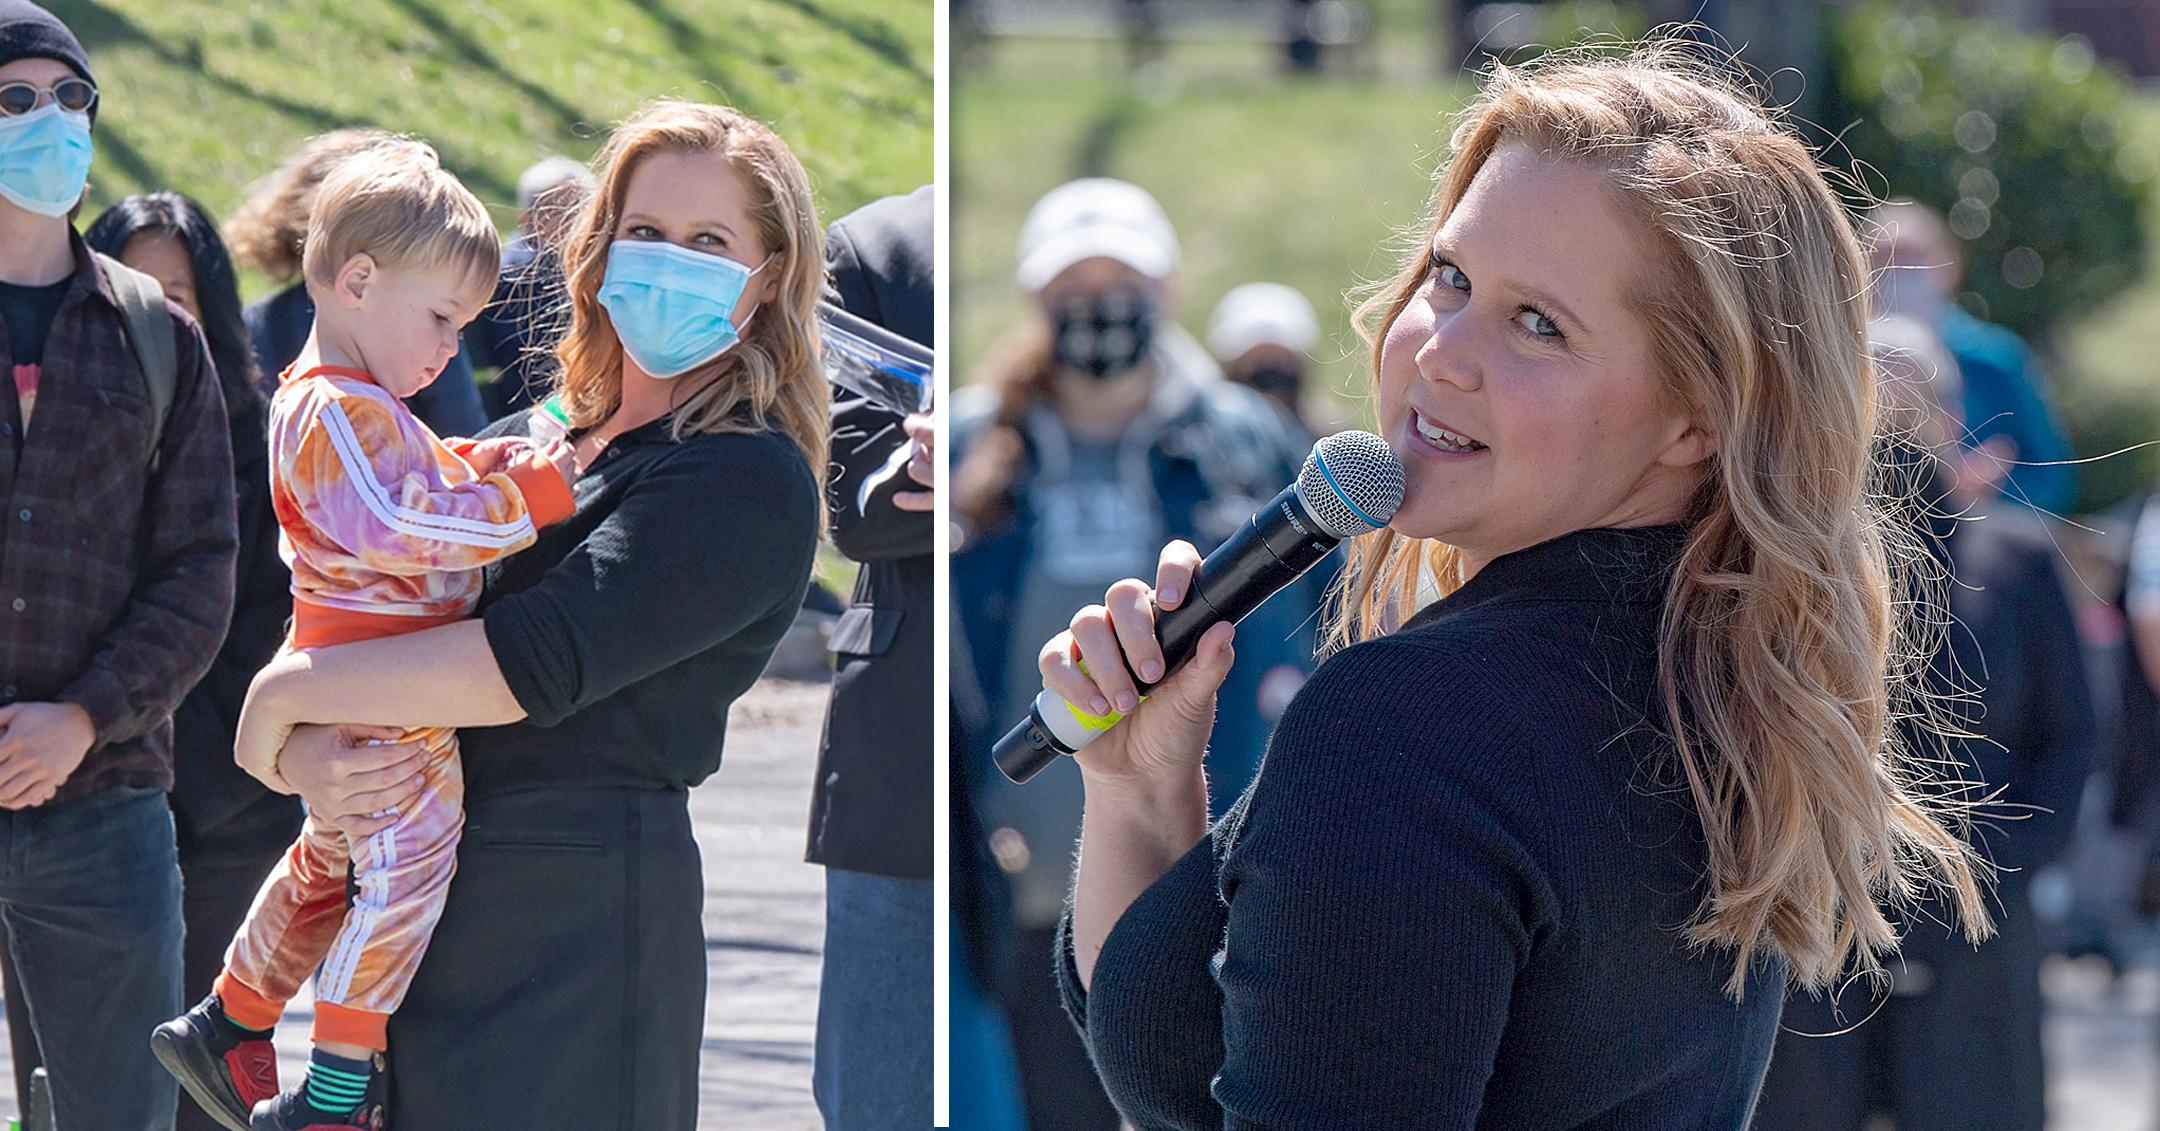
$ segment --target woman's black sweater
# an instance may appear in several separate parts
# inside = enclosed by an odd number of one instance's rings
[[[1692,953],[1679,932],[1702,900],[1703,848],[1697,814],[1667,750],[1657,739],[1656,628],[1682,527],[1581,530],[1493,561],[1462,588],[1388,636],[1346,649],[1321,666],[1281,720],[1259,778],[1208,837],[1136,900],[1111,931],[1086,992],[1079,988],[1064,935],[1058,965],[1068,1001],[1114,1101],[1139,1128],[1643,1128],[1745,1128],[1772,1046],[1784,991],[1782,963],[1759,963],[1738,1004],[1723,992],[1730,952]]]

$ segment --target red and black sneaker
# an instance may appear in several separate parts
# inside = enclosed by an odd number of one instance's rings
[[[386,1094],[385,1057],[377,1052],[371,1059],[371,1069],[363,1101],[358,1108],[346,1115],[326,1115],[307,1102],[304,1082],[285,1094],[261,1101],[254,1108],[246,1131],[384,1131],[387,1107]]]
[[[253,1038],[226,1017],[219,999],[214,993],[182,1016],[158,1026],[151,1035],[154,1054],[203,1110],[232,1131],[250,1131],[250,1112],[259,1101],[279,1095],[277,1058],[269,1037]]]

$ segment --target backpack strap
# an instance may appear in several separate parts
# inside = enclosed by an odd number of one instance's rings
[[[160,469],[162,435],[177,388],[177,354],[173,327],[161,286],[153,277],[122,264],[116,259],[98,252],[98,258],[121,307],[128,339],[140,365],[152,413],[148,466],[153,473]]]

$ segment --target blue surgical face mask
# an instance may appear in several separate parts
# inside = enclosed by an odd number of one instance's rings
[[[716,358],[736,344],[740,336],[731,314],[752,278],[773,260],[770,255],[754,269],[718,254],[695,251],[667,242],[617,239],[610,248],[607,269],[597,297],[608,312],[624,351],[646,373],[657,380],[676,377]]]
[[[31,213],[51,217],[65,216],[83,196],[93,155],[89,119],[86,113],[64,111],[57,103],[50,103],[22,116],[0,117],[0,196]]]

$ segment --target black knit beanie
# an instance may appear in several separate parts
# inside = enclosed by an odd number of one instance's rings
[[[0,0],[0,66],[24,58],[50,58],[67,64],[83,79],[94,82],[86,52],[72,31],[58,17],[30,0]],[[93,119],[98,107],[93,103],[91,113]]]

